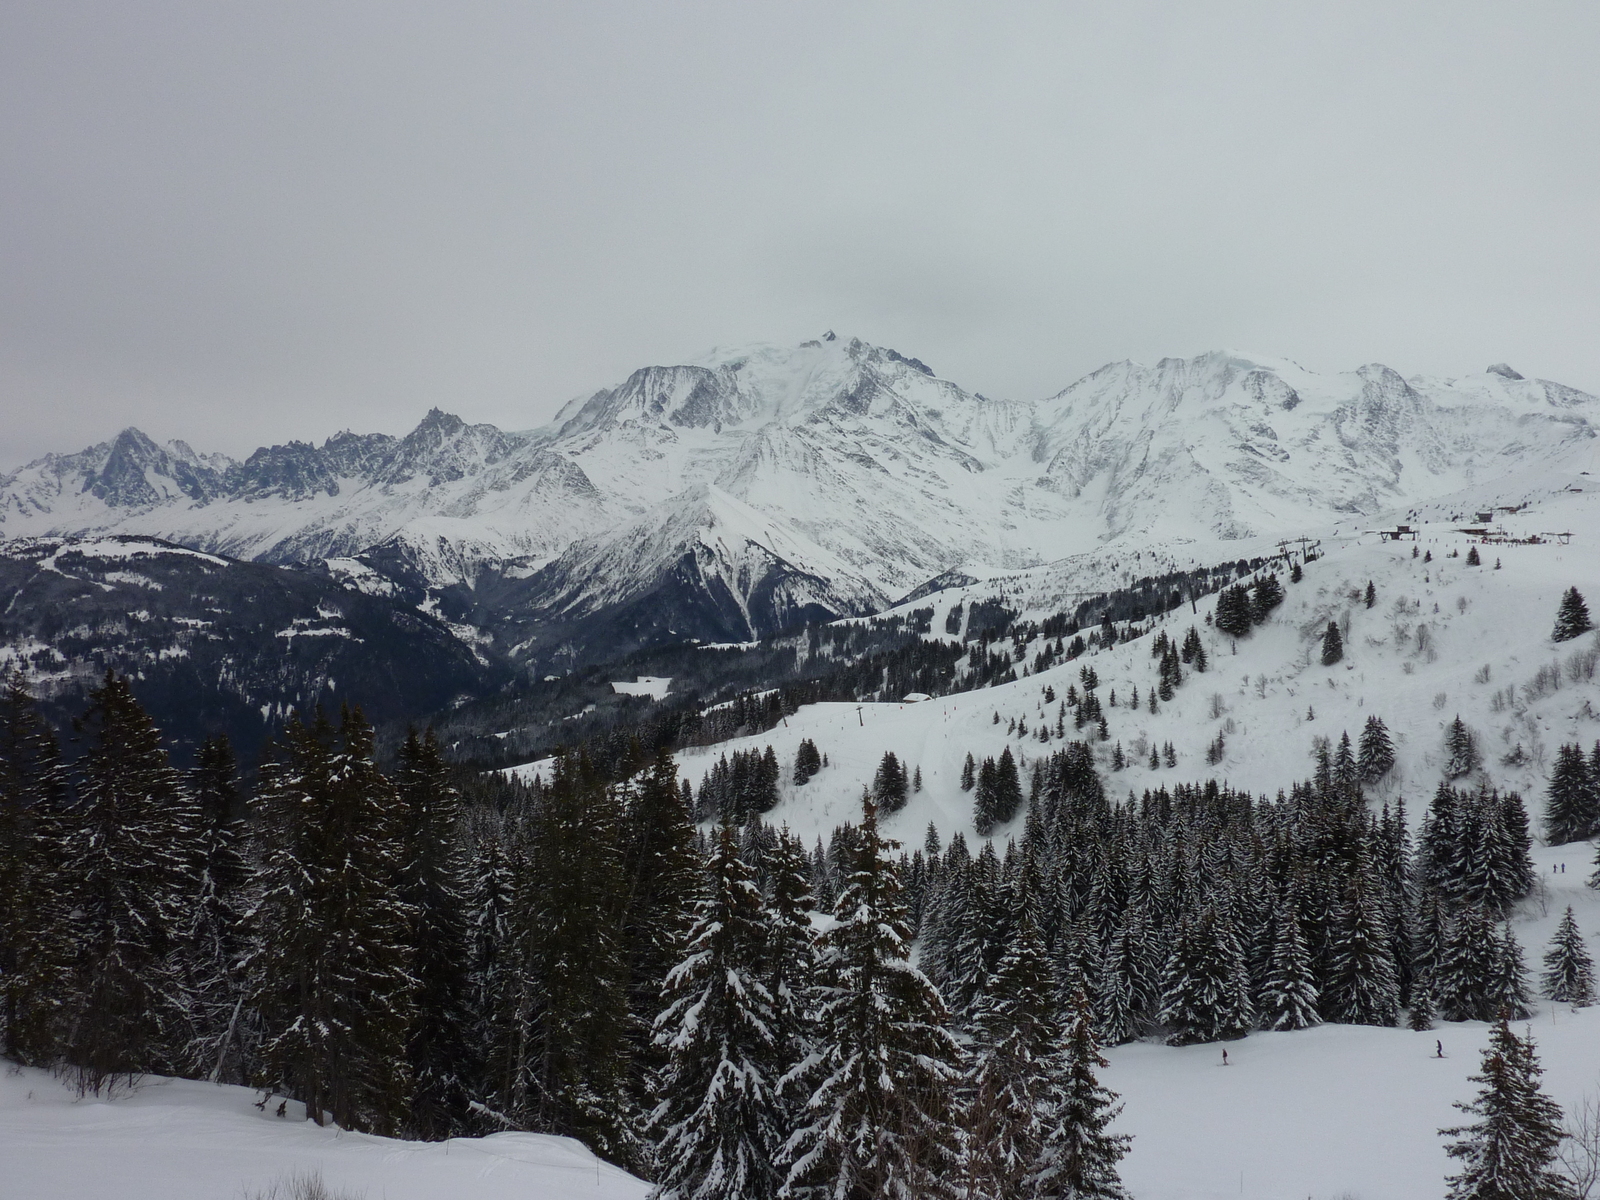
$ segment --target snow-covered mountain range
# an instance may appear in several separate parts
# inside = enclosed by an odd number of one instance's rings
[[[134,428],[77,454],[50,455],[0,478],[0,536],[143,534],[226,555],[278,563],[338,559],[352,586],[409,586],[419,597],[448,592],[450,615],[496,631],[502,651],[536,658],[557,641],[571,649],[602,627],[609,636],[747,638],[805,619],[877,610],[942,574],[1028,568],[1111,546],[1191,545],[1206,558],[1219,543],[1291,533],[1398,510],[1567,454],[1600,430],[1600,399],[1553,382],[1525,379],[1504,365],[1464,379],[1405,378],[1384,365],[1321,376],[1284,360],[1221,352],[1145,366],[1114,362],[1042,401],[993,400],[940,378],[914,357],[831,334],[814,342],[716,352],[700,363],[638,370],[619,386],[573,401],[542,429],[510,433],[434,410],[407,436],[340,434],[320,446],[297,442],[259,449],[243,462],[196,452],[181,441],[159,446]]]

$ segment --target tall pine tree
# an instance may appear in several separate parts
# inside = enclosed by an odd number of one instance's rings
[[[257,944],[248,967],[252,998],[264,1025],[262,1085],[305,1102],[308,1116],[319,1124],[329,1117],[340,1126],[393,1136],[403,1127],[410,1101],[407,1045],[414,1014],[415,981],[410,972],[414,912],[401,897],[404,837],[396,791],[373,763],[373,734],[358,710],[344,709],[337,732],[320,710],[309,725],[292,720],[276,753],[266,762],[254,804],[262,844],[257,903],[251,915]]]
[[[786,1143],[788,1174],[781,1195],[801,1200],[856,1196],[903,1200],[952,1195],[960,1148],[953,1093],[959,1076],[959,1047],[946,1027],[947,1013],[935,987],[909,962],[909,934],[898,872],[888,855],[896,846],[880,837],[875,807],[869,802],[847,852],[848,874],[835,909],[836,924],[821,937],[815,1050],[785,1080],[805,1097],[799,1125]]]
[[[62,878],[68,891],[71,968],[64,994],[65,1058],[92,1090],[118,1075],[154,1071],[172,1074],[182,1069],[191,1034],[188,1002],[192,987],[183,937],[188,914],[198,894],[199,820],[191,792],[169,761],[156,727],[134,697],[128,679],[108,672],[101,687],[90,691],[90,708],[74,727],[89,745],[77,766],[77,801],[68,814]]]
[[[776,1091],[780,1061],[778,1007],[762,976],[769,941],[768,916],[750,868],[741,860],[736,832],[726,823],[716,833],[703,897],[697,904],[683,959],[667,974],[663,995],[665,1006],[654,1022],[655,1038],[667,1057],[659,1082],[659,1102],[649,1118],[658,1135],[656,1191],[658,1200],[772,1200],[782,1179],[775,1164],[783,1141],[784,1116]]]
[[[1543,1091],[1538,1080],[1542,1073],[1531,1038],[1519,1039],[1502,1016],[1491,1031],[1478,1074],[1470,1078],[1481,1086],[1474,1101],[1454,1106],[1478,1120],[1473,1124],[1440,1130],[1441,1135],[1457,1139],[1447,1146],[1447,1153],[1463,1165],[1460,1172],[1448,1178],[1448,1200],[1565,1200],[1572,1195],[1567,1179],[1554,1168],[1562,1135],[1562,1111]]]

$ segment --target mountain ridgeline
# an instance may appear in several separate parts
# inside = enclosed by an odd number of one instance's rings
[[[0,478],[0,537],[145,535],[226,557],[278,564],[316,564],[354,589],[397,597],[483,631],[496,653],[536,678],[633,648],[679,640],[748,641],[812,620],[875,612],[949,574],[1025,569],[1109,546],[1217,543],[1292,533],[1395,510],[1553,459],[1595,437],[1600,399],[1503,368],[1456,380],[1406,378],[1382,365],[1322,376],[1285,361],[1221,353],[1155,364],[1111,363],[1046,400],[993,400],[940,378],[915,357],[832,335],[802,345],[716,352],[699,364],[639,369],[620,385],[572,402],[542,429],[511,433],[434,410],[407,436],[340,434],[317,446],[298,441],[259,449],[243,461],[197,452],[181,440],[159,445],[134,428],[78,453],[49,455]]]

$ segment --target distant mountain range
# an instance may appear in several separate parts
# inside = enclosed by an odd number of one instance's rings
[[[746,640],[807,620],[875,611],[933,580],[1036,565],[1107,547],[1192,544],[1198,554],[1232,540],[1295,532],[1405,508],[1545,461],[1597,435],[1600,399],[1553,382],[1526,379],[1503,365],[1464,379],[1406,378],[1384,365],[1320,376],[1284,360],[1221,352],[1145,365],[1115,362],[1039,402],[996,400],[966,390],[899,352],[831,335],[796,346],[720,351],[701,363],[639,369],[620,385],[572,402],[545,428],[511,433],[434,410],[407,436],[340,434],[319,446],[298,442],[261,448],[242,462],[151,440],[134,428],[76,454],[49,455],[0,478],[0,534],[8,538],[141,535],[236,559],[304,565],[351,590],[382,596],[483,632],[479,655],[539,673],[663,639]]]

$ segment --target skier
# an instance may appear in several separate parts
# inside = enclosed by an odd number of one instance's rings
[[[1442,1049],[1442,1040],[1436,1040],[1436,1057],[1441,1059],[1444,1057]]]

